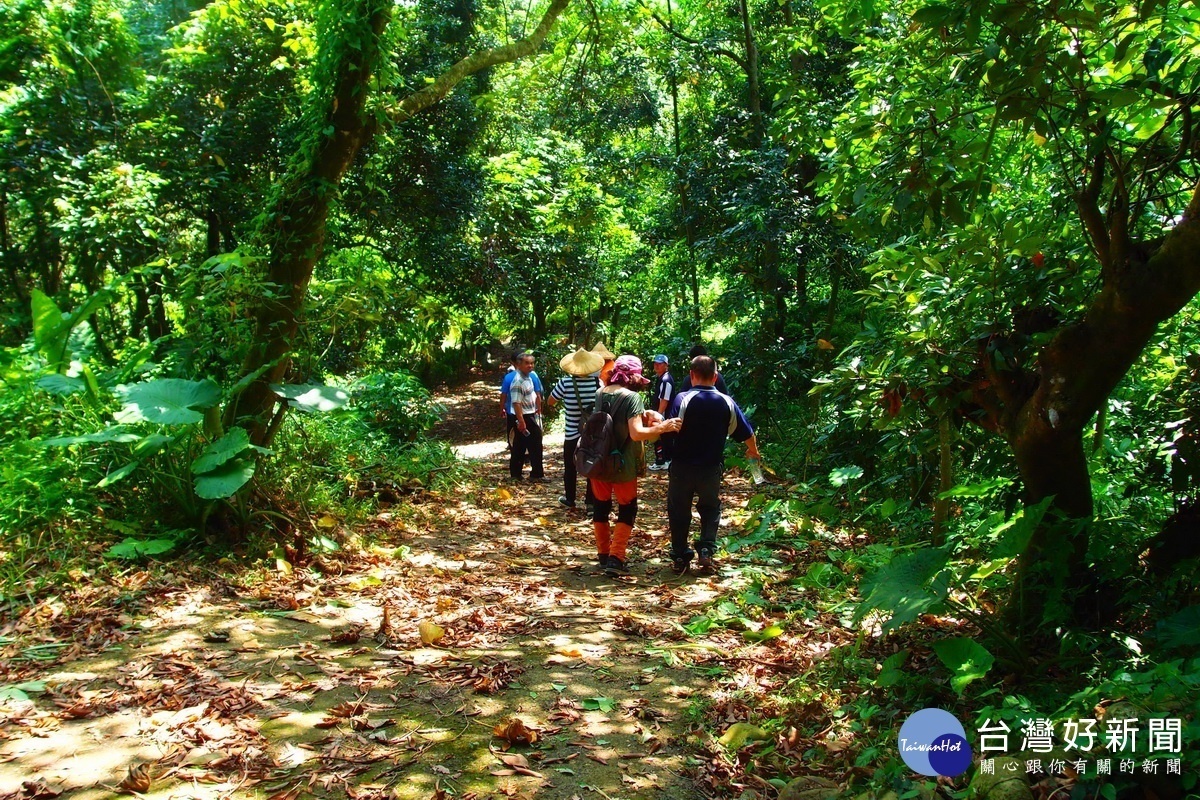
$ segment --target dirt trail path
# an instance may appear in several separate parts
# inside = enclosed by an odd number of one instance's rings
[[[330,554],[292,572],[284,563],[279,570],[237,585],[195,571],[110,614],[124,643],[61,667],[24,670],[30,702],[8,701],[0,715],[0,797],[107,797],[120,784],[154,798],[254,797],[293,800],[298,796],[369,798],[694,798],[706,791],[695,783],[695,702],[712,692],[707,679],[686,664],[729,654],[729,642],[685,640],[678,627],[727,588],[728,576],[673,577],[666,561],[665,474],[643,478],[638,528],[630,552],[631,577],[615,581],[594,570],[590,524],[561,510],[561,435],[547,446],[547,485],[508,485],[494,387],[478,382],[441,399],[449,409],[439,434],[471,461],[468,480],[438,494],[419,494],[373,520],[375,546],[364,555]],[[735,509],[749,491],[736,477],[726,487],[727,508]]]

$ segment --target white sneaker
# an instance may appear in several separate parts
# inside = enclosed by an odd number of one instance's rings
[[[648,469],[655,472],[664,471],[668,470],[671,462],[668,461],[661,464],[656,463],[649,465]]]

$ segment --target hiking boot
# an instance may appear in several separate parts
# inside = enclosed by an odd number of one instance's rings
[[[531,476],[528,480],[529,483],[534,484],[544,484],[549,482],[545,476],[539,476],[535,477]]]
[[[606,574],[614,577],[628,574],[629,571],[624,561],[618,557],[609,555],[604,566]]]
[[[678,576],[681,576],[687,573],[689,566],[689,561],[685,559],[673,559],[671,563],[671,569],[674,574]]]
[[[577,510],[574,502],[569,502],[566,496],[565,495],[558,497],[558,503],[562,506],[569,510]]]
[[[714,566],[714,561],[712,551],[707,548],[700,548],[698,556],[698,567],[705,570],[711,570]]]
[[[596,562],[601,569],[606,567],[609,559],[609,555],[605,553],[598,553],[596,557]]]

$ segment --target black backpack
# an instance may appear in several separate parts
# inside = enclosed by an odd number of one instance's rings
[[[613,418],[604,409],[606,394],[601,391],[597,394],[596,411],[581,424],[579,442],[574,454],[574,462],[577,473],[586,477],[601,480],[619,473],[623,465],[622,455],[617,444]]]

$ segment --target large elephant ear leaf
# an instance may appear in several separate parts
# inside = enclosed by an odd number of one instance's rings
[[[345,406],[349,400],[349,394],[343,389],[338,387],[318,384],[290,385],[272,384],[270,388],[280,397],[286,399],[291,407],[307,412],[325,412],[337,410]]]
[[[195,477],[194,485],[197,496],[203,499],[220,499],[230,497],[241,488],[253,477],[255,470],[255,461],[250,458],[235,458],[226,462],[216,469]]]
[[[211,443],[204,451],[192,464],[191,469],[194,474],[199,475],[210,472],[251,448],[248,432],[244,428],[234,427],[219,439]]]
[[[147,422],[170,425],[198,423],[203,419],[202,411],[215,405],[220,399],[220,390],[217,384],[211,380],[195,381],[176,379],[160,379],[151,381],[117,387],[116,394],[124,403],[124,407],[114,415],[117,421],[123,423]]]

